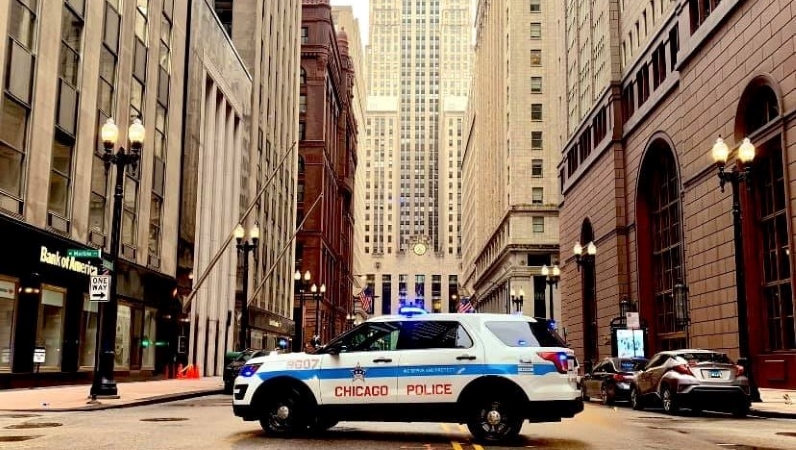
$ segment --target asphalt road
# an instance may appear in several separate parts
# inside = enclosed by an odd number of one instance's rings
[[[256,422],[243,422],[232,415],[229,396],[215,396],[144,407],[90,412],[52,413],[29,415],[0,414],[0,449],[240,449],[294,450],[497,450],[505,447],[473,445],[465,427],[456,424],[422,423],[415,424],[350,422],[341,424],[318,437],[288,440],[265,437]],[[592,402],[578,417],[558,423],[524,425],[522,442],[513,448],[578,449],[708,449],[751,450],[796,449],[796,420],[755,418],[737,419],[722,415],[682,416],[670,417],[657,412],[637,412],[625,407],[606,407]]]

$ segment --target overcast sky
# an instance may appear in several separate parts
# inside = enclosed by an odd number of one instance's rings
[[[349,5],[353,6],[353,11],[355,16],[358,20],[363,45],[367,45],[368,41],[369,25],[368,19],[369,7],[369,0],[331,0],[331,5]]]

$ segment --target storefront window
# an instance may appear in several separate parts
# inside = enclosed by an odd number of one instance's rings
[[[95,356],[98,316],[98,302],[90,302],[88,296],[84,297],[82,317],[82,331],[80,351],[80,366],[87,367],[93,367],[95,363]]]
[[[130,347],[131,311],[130,307],[125,305],[119,305],[117,315],[115,353],[115,365],[120,368],[129,369],[130,365]]]
[[[10,370],[13,353],[14,314],[16,295],[16,283],[9,280],[0,279],[0,372]]]
[[[156,339],[156,332],[157,310],[153,308],[145,308],[144,326],[143,333],[143,344],[142,366],[148,368],[154,368],[155,364],[155,353],[156,349],[155,345]]]
[[[51,286],[43,286],[41,293],[41,300],[38,313],[37,336],[36,342],[37,346],[44,347],[46,352],[45,360],[41,367],[60,368],[61,356],[61,347],[63,339],[64,309],[66,291],[64,289]]]
[[[251,330],[251,348],[259,349],[263,349],[264,348],[263,343],[263,334],[261,331],[255,330]]]

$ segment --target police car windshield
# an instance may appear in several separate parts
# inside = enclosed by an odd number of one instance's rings
[[[512,347],[565,347],[564,343],[555,335],[551,333],[546,324],[538,322],[504,321],[489,321],[484,324],[492,333],[506,345]]]

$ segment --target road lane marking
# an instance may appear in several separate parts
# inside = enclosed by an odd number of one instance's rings
[[[453,449],[456,450],[463,450],[463,446],[460,443],[456,442],[452,442]]]
[[[477,444],[472,444],[472,445],[474,449],[475,450],[483,450],[485,449],[481,446]]]

